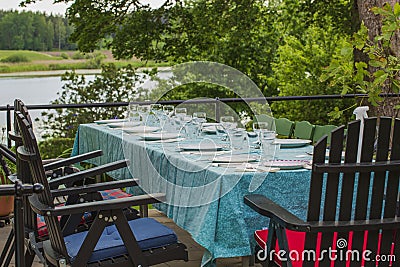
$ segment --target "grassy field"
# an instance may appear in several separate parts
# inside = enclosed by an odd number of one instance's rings
[[[10,56],[14,55],[18,55],[26,57],[29,61],[52,60],[62,60],[63,58],[59,56],[58,57],[43,53],[34,51],[18,50],[0,50],[0,61]]]
[[[0,73],[28,72],[37,71],[67,70],[78,69],[96,69],[100,68],[100,64],[95,64],[90,54],[86,54],[84,55],[76,51],[46,52],[42,52],[19,50],[0,50]],[[123,66],[129,64],[135,67],[154,67],[169,66],[168,62],[162,63],[148,62],[145,64],[139,60],[115,60],[109,51],[100,51],[104,58],[101,62],[106,63],[110,62],[114,63],[118,66]],[[27,62],[19,62],[15,63],[5,62],[8,57],[17,56],[27,59]]]

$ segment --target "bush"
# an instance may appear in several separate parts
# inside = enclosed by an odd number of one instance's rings
[[[29,62],[29,60],[26,56],[17,54],[12,54],[14,55],[11,55],[1,60],[2,62],[9,63],[16,63],[25,62]]]
[[[63,53],[60,54],[60,56],[64,59],[69,59],[69,58],[68,54],[63,52]]]
[[[39,148],[41,155],[43,159],[47,159],[61,157],[69,157],[72,148],[74,143],[74,138],[49,138],[39,143]]]
[[[85,57],[84,53],[77,51],[79,52],[74,53],[72,57],[72,59],[76,60],[80,59],[84,59]]]

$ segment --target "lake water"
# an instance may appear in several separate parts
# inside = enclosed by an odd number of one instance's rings
[[[27,105],[42,104],[50,104],[50,102],[58,97],[57,93],[60,92],[64,83],[59,76],[53,76],[51,77],[0,77],[0,106],[5,106],[8,104],[13,105],[14,99],[19,98]],[[6,111],[0,111],[0,129],[6,126]],[[41,116],[42,110],[31,110],[30,113],[33,119]],[[162,78],[168,78],[171,76],[171,72],[167,71],[161,71],[158,76]],[[154,83],[150,81],[146,81],[141,87],[151,89],[154,85]],[[94,79],[95,75],[85,75],[86,82]],[[38,130],[39,126],[34,128]]]
[[[57,76],[53,76],[51,77],[14,77],[0,78],[0,106],[4,106],[8,104],[13,105],[14,99],[19,98],[27,105],[38,104],[48,104],[57,98],[57,93],[61,91],[64,82],[61,81],[61,77]],[[2,111],[0,114],[0,127],[2,128],[6,126],[6,112]],[[42,110],[31,110],[30,113],[33,119],[40,117]],[[86,76],[88,80],[92,80],[95,76],[93,75]]]

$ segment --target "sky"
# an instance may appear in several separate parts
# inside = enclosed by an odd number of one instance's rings
[[[38,11],[45,12],[48,14],[52,13],[55,14],[65,14],[65,13],[67,6],[65,3],[61,3],[53,4],[53,0],[47,0],[37,1],[37,3],[31,4],[24,8],[19,7],[20,0],[0,0],[0,9],[10,10],[10,9],[23,11],[21,10],[32,11]],[[151,6],[155,7],[159,6],[160,3],[165,2],[161,0],[143,0],[142,3],[150,3]]]

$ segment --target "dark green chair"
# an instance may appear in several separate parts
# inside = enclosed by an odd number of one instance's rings
[[[275,119],[275,121],[276,133],[280,136],[284,136],[290,138],[292,135],[293,130],[294,126],[294,122],[289,120],[285,118],[278,118],[280,119]]]
[[[324,135],[328,135],[328,137],[327,142],[330,143],[331,137],[331,132],[338,127],[334,125],[327,125],[323,126],[319,125],[316,125],[315,128],[313,138],[312,140],[314,144],[315,143],[321,139]]]
[[[296,138],[310,140],[314,139],[313,138],[314,131],[315,125],[312,124],[307,121],[301,121],[295,123],[293,137]]]
[[[275,125],[274,118],[272,116],[265,114],[257,114],[259,115],[255,115],[254,122],[264,122],[268,123],[268,129],[273,130],[275,130]]]

